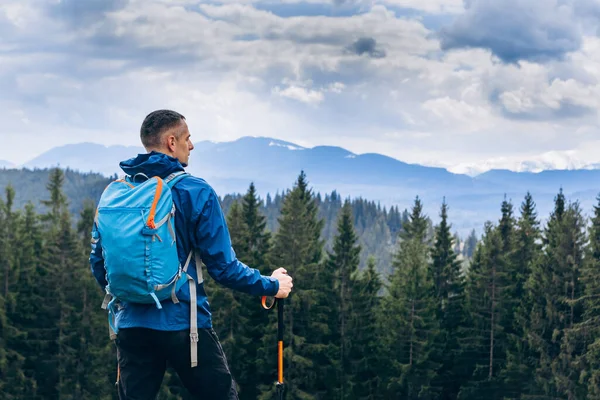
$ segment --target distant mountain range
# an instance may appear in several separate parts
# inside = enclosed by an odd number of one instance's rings
[[[579,200],[585,212],[591,212],[600,188],[600,170],[554,170],[537,173],[493,170],[474,176],[450,172],[446,169],[410,164],[379,154],[356,154],[339,147],[325,146],[305,148],[292,143],[265,137],[244,137],[234,141],[217,143],[206,141],[196,143],[191,155],[188,171],[207,180],[220,194],[245,192],[252,181],[262,196],[284,191],[292,187],[300,171],[304,170],[313,189],[323,194],[336,190],[344,197],[360,197],[380,202],[382,206],[398,205],[402,208],[409,208],[417,195],[423,200],[426,212],[437,222],[439,209],[444,197],[450,208],[450,217],[455,230],[464,236],[473,228],[480,234],[485,221],[499,219],[501,203],[505,196],[515,204],[515,215],[527,191],[531,192],[537,204],[540,217],[545,218],[552,208],[553,199],[561,187],[570,200]],[[58,166],[86,172],[97,172],[107,175],[122,174],[117,163],[144,151],[142,147],[106,146],[88,143],[56,147],[20,166],[31,169]]]

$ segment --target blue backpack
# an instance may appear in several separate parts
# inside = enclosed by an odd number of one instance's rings
[[[178,304],[176,293],[186,281],[190,284],[191,316],[192,366],[195,366],[196,358],[194,348],[197,341],[196,302],[196,286],[194,280],[186,273],[194,250],[189,253],[184,267],[179,263],[174,226],[175,205],[172,197],[171,188],[181,179],[190,174],[181,171],[170,175],[163,180],[159,177],[146,178],[142,183],[135,183],[136,177],[128,177],[111,182],[106,188],[100,198],[95,217],[98,236],[91,239],[97,241],[100,237],[108,285],[102,308],[108,309],[111,335],[114,339],[117,332],[113,322],[118,300],[126,302],[146,304],[155,304],[158,309],[163,309],[160,302],[169,299]]]

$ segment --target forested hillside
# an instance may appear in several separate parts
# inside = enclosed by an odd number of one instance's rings
[[[384,274],[389,272],[392,250],[403,223],[407,221],[408,215],[406,210],[401,212],[397,207],[393,207],[388,210],[371,201],[360,199],[348,199],[352,212],[353,217],[351,221],[357,234],[358,240],[364,250],[360,255],[360,268],[364,269],[367,265],[369,255],[379,254],[380,258],[376,259],[376,269]],[[335,191],[322,197],[319,193],[315,194],[315,203],[318,217],[323,220],[323,228],[321,232],[324,242],[324,249],[331,251],[337,229],[337,218],[345,200]],[[265,216],[265,228],[270,232],[276,232],[279,228],[279,220],[284,202],[285,194],[278,193],[272,199],[269,194],[264,202],[259,200],[257,206],[260,213]],[[241,201],[244,196],[238,195],[226,195],[223,199],[223,211],[228,214],[233,203]],[[257,198],[255,185],[251,184],[248,190]],[[428,218],[428,223],[431,228],[431,222]]]
[[[366,267],[368,254],[381,254],[376,263],[376,270],[385,273],[390,264],[391,252],[402,224],[408,217],[407,211],[392,207],[388,209],[366,199],[358,198],[350,200],[354,218],[354,227],[357,231],[359,242],[365,250],[361,255],[361,268]],[[45,212],[47,207],[39,201],[47,196],[46,183],[51,172],[47,169],[28,170],[28,169],[0,170],[0,191],[4,191],[9,184],[15,189],[14,209],[22,209],[29,202],[33,203],[40,212]],[[110,179],[94,173],[83,174],[66,169],[64,173],[64,192],[68,201],[68,208],[75,221],[88,202],[96,203],[105,187],[115,176]],[[318,208],[319,217],[324,219],[324,228],[322,233],[326,249],[331,249],[335,232],[337,213],[341,209],[343,201],[341,195],[334,191],[323,196],[319,193],[315,193],[315,202]],[[259,201],[260,212],[267,217],[267,229],[271,232],[278,230],[278,218],[281,212],[284,194],[277,193]],[[241,198],[241,194],[226,194],[218,193],[221,197],[224,213],[228,212],[232,202]],[[464,251],[472,251],[472,245]],[[253,184],[249,182],[252,187],[256,190]]]
[[[548,223],[542,226],[533,197],[527,195],[518,206],[506,201],[498,207],[498,218],[482,227],[483,236],[467,269],[458,260],[450,223],[452,205],[440,204],[440,217],[432,227],[418,198],[399,225],[394,246],[372,253],[360,244],[355,211],[361,202],[346,202],[336,194],[319,199],[311,190],[307,177],[301,173],[288,192],[264,203],[281,202],[275,230],[266,228],[273,223],[251,185],[243,198],[224,198],[233,244],[240,259],[267,272],[282,265],[294,276],[294,291],[286,301],[285,366],[288,399],[600,399],[600,309],[597,297],[600,292],[600,200],[592,210],[582,210],[577,201],[558,191]],[[43,208],[31,204],[18,211],[15,207],[15,190],[6,189],[0,206],[0,392],[9,399],[115,399],[116,364],[113,344],[108,339],[106,313],[100,309],[103,294],[91,275],[87,261],[93,206],[85,206],[76,218],[70,213],[65,192],[65,173],[54,169],[44,183]],[[241,399],[272,399],[276,374],[275,313],[260,309],[259,299],[228,290],[208,279],[205,283],[214,314],[214,322],[238,383]],[[160,399],[188,399],[176,376],[168,372]],[[389,256],[389,266],[379,273],[374,263]],[[331,251],[326,249],[324,231],[332,231]],[[367,268],[359,269],[361,256],[368,258]],[[362,213],[367,216],[374,209],[366,205]],[[328,227],[325,219],[335,219],[335,224]]]
[[[0,169],[0,191],[4,192],[7,186],[11,186],[15,192],[14,205],[15,209],[23,209],[28,202],[32,202],[41,213],[47,211],[47,207],[39,201],[48,197],[46,186],[52,169]],[[68,200],[69,211],[77,217],[87,201],[97,202],[102,192],[111,179],[96,173],[82,173],[74,171],[70,169],[63,169],[64,181],[62,189]]]

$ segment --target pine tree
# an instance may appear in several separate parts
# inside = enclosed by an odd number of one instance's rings
[[[439,334],[439,328],[436,313],[435,287],[428,270],[429,257],[428,226],[427,219],[422,212],[422,203],[417,196],[409,220],[404,224],[399,247],[394,259],[394,270],[383,306],[385,313],[382,321],[384,337],[382,341],[385,348],[389,349],[388,359],[389,365],[383,388],[386,398],[421,399],[437,398],[439,394],[437,389],[432,387],[435,372],[439,365],[435,364],[432,357]]]
[[[346,399],[351,397],[350,387],[353,378],[359,378],[351,376],[350,355],[351,343],[354,339],[349,328],[352,310],[352,295],[355,286],[354,277],[358,269],[361,248],[357,243],[357,237],[352,224],[353,217],[350,203],[346,202],[343,207],[338,218],[337,233],[334,240],[333,253],[329,254],[326,266],[334,275],[335,283],[335,300],[333,304],[337,309],[333,315],[337,314],[337,322],[334,333],[334,343],[339,351],[338,362],[338,376],[335,383],[339,391],[335,398]]]
[[[268,266],[267,259],[269,254],[271,243],[270,244],[271,234],[267,230],[267,225],[266,216],[261,214],[260,209],[260,201],[255,186],[252,182],[243,200],[242,209],[243,218],[248,230],[247,235],[247,241],[248,253],[250,257],[248,261],[252,266],[263,268],[268,272]]]
[[[517,223],[518,227],[518,241],[516,245],[516,254],[514,259],[517,265],[515,269],[515,273],[512,279],[516,286],[515,295],[516,299],[521,299],[524,294],[524,286],[529,276],[531,269],[531,265],[539,255],[541,247],[538,243],[541,237],[541,232],[539,227],[540,223],[537,216],[536,206],[530,193],[528,192],[521,206],[521,215]]]
[[[530,302],[532,300],[524,288],[531,272],[532,265],[541,257],[541,247],[539,243],[541,238],[540,224],[537,218],[536,206],[530,193],[527,194],[521,205],[521,214],[517,223],[515,254],[513,261],[512,276],[513,288],[512,295],[517,304],[514,315],[512,331],[507,338],[507,366],[502,374],[504,394],[509,398],[515,398],[520,395],[520,391],[526,391],[533,380],[533,369],[530,363],[532,357],[531,350],[524,339],[524,331],[530,317],[531,310],[533,306]]]
[[[6,187],[6,201],[0,204],[1,208],[0,213],[0,230],[0,262],[2,278],[2,294],[6,301],[5,307],[10,307],[12,302],[11,297],[14,297],[11,291],[11,287],[15,280],[15,275],[18,274],[15,255],[11,248],[16,245],[15,236],[18,216],[13,209],[15,193],[14,189],[10,185]]]
[[[581,257],[583,253],[582,219],[577,203],[567,207],[562,189],[555,199],[555,207],[549,218],[543,237],[544,253],[538,262],[534,263],[526,287],[531,314],[525,322],[524,331],[528,346],[532,351],[530,366],[534,371],[533,385],[527,388],[523,398],[535,398],[542,396],[571,399],[570,374],[572,353],[567,354],[564,349],[565,332],[579,322],[581,311],[574,301],[581,295],[581,284],[578,279],[581,266]]]
[[[346,383],[347,387],[343,398],[361,400],[372,400],[379,399],[379,388],[381,380],[381,355],[388,349],[382,349],[380,342],[380,331],[377,325],[377,315],[381,314],[379,292],[382,286],[382,282],[375,268],[376,264],[374,258],[370,256],[367,268],[361,272],[356,271],[352,277],[351,305],[352,305],[347,327],[347,335],[352,339],[347,350],[348,372]]]
[[[518,239],[516,230],[517,226],[517,222],[514,217],[512,203],[505,198],[501,205],[501,218],[498,225],[499,238],[501,242],[501,252],[500,257],[503,268],[503,273],[505,278],[502,290],[502,306],[505,310],[501,315],[502,319],[499,321],[502,331],[498,339],[502,343],[498,348],[498,355],[503,361],[498,368],[500,373],[506,368],[506,354],[508,347],[508,339],[515,334],[514,327],[516,314],[519,304],[517,294],[520,290],[519,285],[519,280],[523,268],[520,266],[521,260],[517,258],[520,254],[517,250]]]
[[[484,272],[484,243],[482,242],[475,247],[469,269],[465,279],[465,300],[468,318],[467,322],[458,336],[459,344],[458,348],[461,359],[466,360],[467,364],[466,374],[469,378],[467,382],[461,386],[457,399],[468,399],[474,389],[472,375],[478,369],[482,369],[481,365],[489,355],[485,351],[485,328],[480,318],[473,318],[479,316],[478,311],[481,305],[478,299],[480,295],[480,282]],[[488,222],[484,227],[484,233],[492,230],[491,223]]]
[[[50,200],[41,200],[40,203],[45,206],[48,210],[47,214],[42,215],[42,220],[47,222],[49,229],[55,229],[61,219],[61,217],[65,210],[68,209],[68,201],[66,196],[63,191],[63,187],[65,179],[64,172],[57,168],[56,168],[51,171],[48,182],[46,186],[50,196]]]
[[[585,309],[582,322],[576,325],[583,342],[586,344],[585,352],[580,361],[578,366],[583,384],[587,387],[587,399],[592,399],[596,400],[600,399],[600,302],[597,301],[600,294],[600,195],[597,198],[598,203],[594,208],[594,213],[589,230],[589,246],[587,250],[585,263],[581,278],[585,286],[585,295],[583,298]]]
[[[44,262],[56,278],[61,280],[56,284],[53,297],[58,304],[57,310],[58,318],[56,325],[57,343],[56,343],[57,389],[60,398],[69,399],[83,398],[81,381],[84,376],[76,372],[82,369],[81,361],[82,347],[80,331],[83,307],[82,284],[82,271],[78,271],[82,263],[79,241],[73,229],[72,219],[67,209],[64,209],[60,217],[58,229],[50,232],[48,244],[49,251],[44,258]]]
[[[67,206],[67,201],[62,191],[64,180],[63,172],[59,169],[54,169],[46,186],[50,195],[50,200],[40,200],[49,212],[40,216],[44,224],[43,232],[45,239],[42,251],[39,255],[40,261],[39,265],[40,279],[44,284],[38,287],[40,301],[38,305],[39,316],[36,330],[30,333],[30,337],[35,345],[35,355],[32,360],[35,367],[35,379],[38,385],[37,396],[44,398],[54,398],[60,396],[59,382],[61,375],[64,371],[59,364],[60,353],[59,344],[63,339],[58,333],[64,329],[64,315],[61,310],[65,304],[63,297],[65,292],[61,289],[64,283],[62,271],[66,266],[60,265],[60,256],[58,246],[61,217],[63,211]],[[56,298],[57,292],[61,292],[61,298]]]
[[[294,279],[295,289],[286,300],[286,313],[285,318],[286,334],[284,338],[286,345],[285,359],[286,363],[287,398],[291,400],[317,398],[330,390],[328,383],[334,372],[332,366],[334,354],[326,354],[329,349],[323,338],[331,334],[329,324],[329,311],[322,298],[327,289],[332,287],[332,281],[327,270],[319,267],[321,261],[323,246],[321,235],[323,221],[317,218],[318,211],[314,196],[308,185],[305,173],[301,172],[292,190],[287,193],[284,198],[279,223],[279,229],[274,239],[271,264],[275,268],[284,267]],[[265,334],[265,349],[276,343],[274,335]],[[272,387],[265,387],[260,399],[272,398]],[[276,352],[272,351],[264,359],[275,359]]]
[[[507,296],[508,277],[507,272],[507,259],[504,255],[503,251],[505,244],[502,237],[502,230],[488,222],[485,226],[483,239],[481,244],[476,250],[467,278],[467,306],[470,316],[470,335],[464,338],[463,348],[464,356],[470,358],[472,362],[472,376],[468,384],[460,390],[458,399],[502,399],[498,377],[505,363],[505,327],[502,323],[507,320],[506,316],[510,311]]]
[[[3,291],[0,295],[2,306],[0,313],[0,339],[2,346],[0,353],[0,390],[5,398],[12,399],[26,398],[31,392],[34,382],[26,376],[25,365],[27,353],[23,345],[27,334],[21,329],[19,320],[20,306],[19,302],[20,278],[22,273],[21,262],[18,251],[23,249],[21,241],[22,226],[24,222],[20,212],[13,210],[15,191],[9,184],[6,189],[6,197],[5,202],[0,201],[0,265],[4,264],[2,270],[3,274]]]
[[[77,225],[77,236],[80,244],[78,254],[79,260],[76,265],[76,271],[80,278],[77,289],[80,300],[80,323],[73,323],[78,330],[78,348],[77,363],[75,367],[77,379],[78,397],[84,398],[111,399],[114,392],[114,383],[116,379],[116,349],[108,334],[108,321],[104,312],[97,312],[103,300],[103,294],[89,269],[90,234],[95,214],[94,202],[89,201],[84,203]]]
[[[36,346],[39,342],[35,340],[40,324],[39,308],[43,301],[40,292],[43,288],[44,276],[40,267],[40,256],[43,244],[41,228],[39,224],[39,217],[35,212],[33,204],[29,203],[25,206],[22,224],[19,224],[19,231],[17,235],[20,245],[16,247],[19,261],[19,273],[17,289],[15,295],[15,302],[18,306],[11,317],[17,334],[15,342],[10,344],[9,348],[16,350],[23,358],[22,368],[24,379],[23,385],[17,386],[21,391],[20,398],[38,398],[36,394],[38,384],[35,379],[35,364],[33,360],[40,356]],[[19,398],[16,392],[14,397]]]
[[[259,360],[261,343],[266,327],[269,323],[269,314],[264,312],[260,306],[257,298],[241,293],[238,299],[240,306],[240,319],[247,322],[241,326],[239,334],[244,338],[237,360],[235,372],[240,389],[239,394],[241,400],[255,400],[258,396],[259,384],[267,378],[261,375],[261,368],[263,360]],[[265,275],[272,272],[268,261],[271,244],[271,235],[266,229],[266,216],[260,213],[260,201],[255,187],[252,182],[247,192],[243,198],[241,211],[244,227],[239,246],[243,249],[243,253],[239,255],[239,259],[254,268],[259,269]]]
[[[558,302],[567,306],[565,312],[566,319],[560,342],[560,354],[552,363],[552,368],[555,372],[556,386],[561,396],[570,400],[578,399],[585,396],[586,388],[580,384],[580,372],[578,366],[578,361],[585,353],[586,336],[579,326],[582,321],[585,303],[581,300],[584,295],[584,283],[581,278],[584,260],[585,245],[587,238],[584,219],[578,202],[570,203],[565,214],[560,249],[555,256],[564,262],[562,274],[563,285],[562,292],[558,298]],[[559,340],[559,336],[555,335],[555,339]]]
[[[459,350],[459,337],[463,334],[467,316],[465,306],[464,280],[461,274],[461,265],[453,248],[450,224],[448,222],[448,207],[444,200],[440,214],[441,219],[440,224],[436,227],[435,242],[431,252],[430,274],[433,280],[437,304],[437,318],[440,323],[439,345],[441,350],[437,361],[441,363],[441,367],[437,372],[435,381],[437,386],[441,389],[440,399],[455,399],[461,386],[468,378],[465,362],[461,358]]]

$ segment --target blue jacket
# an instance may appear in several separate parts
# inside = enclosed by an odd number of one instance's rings
[[[279,291],[279,282],[272,277],[262,276],[258,270],[250,268],[238,260],[232,247],[228,228],[217,195],[210,185],[202,179],[193,176],[189,176],[176,183],[172,190],[176,209],[175,220],[178,256],[183,266],[190,251],[193,247],[206,266],[207,271],[215,281],[229,288],[257,296],[265,295],[273,296]],[[116,329],[139,327],[170,331],[190,329],[190,303],[189,286],[185,283],[177,293],[179,303],[175,304],[170,300],[162,301],[162,310],[151,304],[122,303],[115,317]],[[120,166],[125,173],[132,176],[140,172],[149,177],[156,176],[163,178],[174,172],[185,170],[178,160],[163,153],[152,152],[147,154],[141,154],[134,158],[121,162]],[[193,257],[187,271],[194,279],[197,285],[198,328],[212,328],[211,313],[203,282],[199,282],[194,258]],[[107,284],[102,251],[102,237],[98,242],[92,245],[90,264],[93,275],[103,289]],[[94,223],[93,231],[97,230]]]

